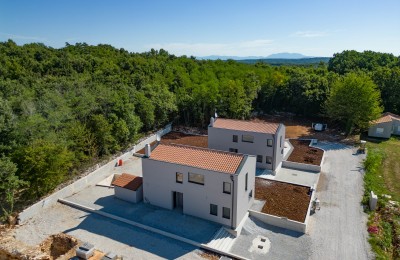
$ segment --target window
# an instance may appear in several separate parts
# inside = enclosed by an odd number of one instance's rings
[[[376,131],[377,134],[382,134],[384,132],[384,128],[377,128]]]
[[[204,185],[204,175],[192,173],[189,172],[188,179],[189,182],[198,184],[203,185]]]
[[[268,156],[266,156],[266,163],[268,164],[272,164],[272,157]]]
[[[223,193],[230,194],[231,194],[231,183],[227,182],[223,182]]]
[[[257,162],[262,163],[263,159],[263,156],[261,155],[257,155]]]
[[[254,141],[254,137],[250,135],[242,135],[242,142],[246,142],[253,143]]]
[[[218,214],[218,206],[214,204],[210,204],[210,214],[213,215],[217,216]]]
[[[233,148],[229,148],[229,152],[238,153],[238,149]]]
[[[284,152],[284,149],[281,149],[281,153],[283,156]]]
[[[280,136],[280,147],[282,147],[282,136]]]
[[[267,142],[267,146],[272,147],[273,145],[273,139],[268,139]]]
[[[398,126],[398,132],[400,132],[400,126]]]
[[[245,178],[245,191],[247,191],[248,187],[248,173],[246,173]]]
[[[223,218],[230,219],[230,208],[223,207]]]
[[[253,197],[253,190],[251,190],[249,194],[249,198]]]
[[[233,135],[233,142],[236,142],[237,144],[238,140],[238,135]]]
[[[176,182],[179,183],[183,183],[183,173],[177,172],[176,173]]]

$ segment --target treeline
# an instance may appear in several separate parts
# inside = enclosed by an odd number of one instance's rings
[[[49,192],[66,179],[74,175],[81,167],[124,148],[136,140],[143,133],[160,127],[172,120],[183,124],[204,127],[208,124],[210,118],[216,110],[219,116],[234,118],[248,118],[253,111],[268,113],[276,111],[285,111],[308,116],[321,116],[324,112],[323,107],[332,85],[348,71],[358,71],[372,78],[381,91],[384,107],[391,112],[400,113],[400,69],[399,58],[392,55],[369,52],[359,53],[351,51],[335,55],[328,65],[322,63],[318,66],[287,66],[275,67],[262,63],[252,65],[229,61],[199,61],[192,57],[176,57],[163,50],[140,53],[133,53],[107,45],[92,46],[82,43],[71,45],[67,43],[64,48],[56,49],[37,43],[19,46],[10,40],[0,44],[0,202],[4,212],[12,212],[13,199],[35,199]]]

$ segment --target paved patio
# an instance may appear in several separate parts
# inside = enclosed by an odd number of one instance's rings
[[[275,176],[271,174],[271,172],[267,170],[257,169],[256,176],[262,178],[285,182],[311,187],[315,184],[317,184],[319,179],[320,173],[313,172],[309,171],[304,171],[286,168],[281,168],[276,174]]]
[[[182,237],[201,243],[207,243],[221,226],[219,224],[198,218],[183,214],[179,211],[173,211],[161,208],[144,203],[135,204],[123,201],[114,197],[114,189],[112,188],[97,186],[91,186],[80,192],[64,199],[66,200],[99,210],[120,217],[145,225],[175,234]]]

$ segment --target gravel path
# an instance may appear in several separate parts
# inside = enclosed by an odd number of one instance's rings
[[[33,246],[38,245],[50,235],[62,232],[73,236],[83,241],[87,241],[95,245],[96,248],[104,252],[111,251],[123,256],[126,259],[202,259],[198,254],[199,250],[194,247],[184,243],[171,239],[116,221],[94,214],[89,213],[66,206],[58,203],[45,211],[43,211],[23,225],[12,231],[16,239]]]
[[[321,209],[314,214],[310,219],[309,233],[312,240],[312,254],[310,259],[372,259],[373,255],[367,242],[368,236],[366,229],[367,216],[364,212],[360,202],[363,194],[363,172],[360,164],[365,157],[364,155],[353,155],[355,148],[339,144],[325,143],[320,143],[318,146],[326,150],[325,159],[317,190],[317,196],[321,203]]]

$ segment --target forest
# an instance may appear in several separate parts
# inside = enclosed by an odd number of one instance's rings
[[[240,63],[232,60],[224,61],[197,60],[193,57],[175,56],[162,49],[141,53],[133,53],[104,44],[92,46],[85,43],[67,44],[59,50],[37,42],[20,46],[11,40],[0,43],[0,204],[3,217],[13,213],[14,205],[23,205],[38,199],[52,191],[61,183],[78,174],[83,168],[94,164],[99,160],[124,149],[133,143],[145,133],[161,127],[170,121],[190,126],[205,127],[216,110],[220,117],[247,119],[255,112],[266,114],[282,111],[309,117],[327,117],[340,123],[344,129],[364,129],[366,120],[374,119],[383,111],[400,114],[400,58],[391,54],[372,52],[345,51],[336,54],[327,63],[305,66],[273,66],[260,62],[253,64]],[[353,103],[354,109],[343,109]]]

